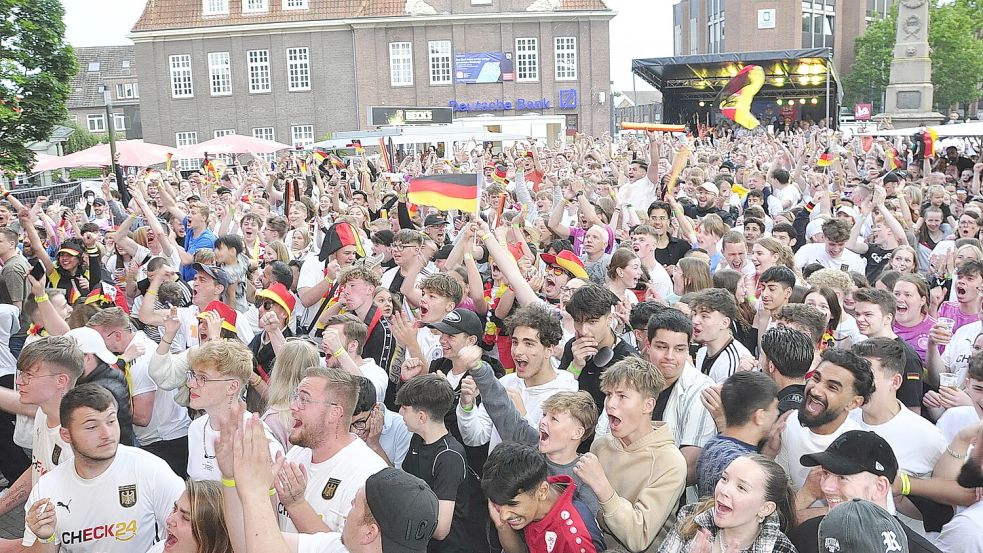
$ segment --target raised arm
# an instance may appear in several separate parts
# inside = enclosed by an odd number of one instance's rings
[[[553,202],[553,207],[547,225],[549,229],[556,233],[559,238],[566,239],[570,237],[570,227],[562,223],[564,212],[566,205],[562,192],[562,187],[559,185],[554,187]]]
[[[496,238],[490,231],[487,224],[483,221],[478,221],[478,234],[484,244],[513,289],[520,306],[526,305],[540,301],[536,293],[522,274],[513,256]]]
[[[29,209],[23,208],[18,211],[18,215],[21,225],[36,256],[41,262],[46,274],[50,274],[55,271],[55,266],[43,245],[30,217]]]

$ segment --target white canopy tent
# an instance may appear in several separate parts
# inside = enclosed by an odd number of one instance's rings
[[[928,127],[934,130],[940,138],[949,137],[964,137],[983,136],[983,121],[975,122],[934,126]],[[905,128],[901,129],[880,130],[874,129],[855,133],[860,136],[911,136],[918,132],[922,128]]]

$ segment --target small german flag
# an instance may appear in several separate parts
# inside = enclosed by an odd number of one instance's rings
[[[893,148],[887,148],[886,154],[889,166],[889,170],[893,171],[900,168],[900,163],[897,158],[897,151]]]
[[[832,153],[827,149],[820,155],[817,161],[817,165],[820,167],[827,167],[833,163],[834,157]]]
[[[67,298],[69,305],[74,305],[77,300],[81,297],[81,295],[77,287],[73,285],[68,291]]]
[[[323,150],[319,149],[314,149],[313,153],[315,161],[319,164],[324,161],[324,159],[328,158],[329,154]]]
[[[928,128],[922,135],[922,139],[924,144],[924,154],[926,157],[935,155],[935,148],[938,141],[938,136],[937,131],[932,128]]]
[[[355,139],[351,143],[347,144],[347,147],[354,148],[356,155],[364,155],[365,150],[361,143],[361,140]]]
[[[480,175],[473,173],[461,174],[436,174],[423,176],[413,179],[409,182],[408,199],[415,204],[432,206],[442,211],[456,210],[467,212],[476,212],[478,208],[479,180]]]
[[[101,307],[111,305],[114,303],[113,299],[104,293],[102,286],[100,285],[92,290],[86,297],[84,304],[87,305],[92,305],[94,304]]]

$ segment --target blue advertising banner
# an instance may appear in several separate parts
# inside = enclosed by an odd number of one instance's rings
[[[475,53],[457,53],[454,60],[455,82],[459,84],[494,83],[514,80],[514,66],[512,52],[477,52]]]

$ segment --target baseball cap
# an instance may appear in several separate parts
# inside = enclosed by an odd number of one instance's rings
[[[107,204],[106,200],[100,197],[97,197],[93,202],[94,205],[107,205]]]
[[[227,286],[231,283],[227,273],[221,268],[215,265],[205,265],[201,263],[193,263],[192,268],[197,272],[203,272],[221,284]]]
[[[453,249],[453,245],[448,244],[438,249],[434,256],[434,260],[446,260],[449,256]]]
[[[384,229],[372,233],[371,240],[374,243],[386,246],[391,246],[394,241],[394,233],[390,230]]]
[[[473,336],[480,337],[484,332],[484,327],[478,317],[473,311],[462,308],[458,308],[448,314],[440,321],[427,326],[446,334],[454,334],[465,333]]]
[[[436,225],[443,225],[447,224],[446,218],[440,215],[436,214],[431,214],[426,217],[424,221],[424,227]]]
[[[96,330],[88,327],[79,327],[68,331],[65,336],[74,339],[83,353],[93,354],[99,359],[109,365],[113,365],[117,360],[117,356],[108,350],[102,337]]]
[[[819,551],[827,553],[848,553],[852,552],[877,553],[907,553],[909,550],[907,537],[900,523],[883,508],[871,502],[855,499],[836,506],[828,512],[820,523],[818,533]]]
[[[367,506],[380,527],[383,553],[422,553],[427,551],[427,546],[437,525],[437,499],[433,491],[420,479],[399,469],[389,467],[365,479],[365,494]]]
[[[844,433],[835,439],[824,452],[802,455],[799,462],[806,467],[821,466],[828,471],[840,475],[850,475],[866,472],[879,476],[884,476],[893,482],[898,470],[898,461],[890,445],[880,435],[870,431],[852,430]]]
[[[807,239],[811,239],[818,234],[822,232],[822,226],[825,221],[822,219],[817,219],[812,221],[807,225],[806,232]]]
[[[699,187],[699,188],[716,195],[719,195],[719,190],[717,186],[710,182],[703,182]]]

